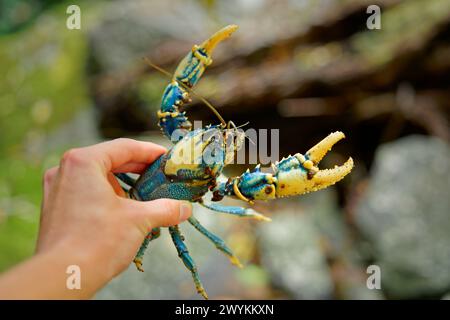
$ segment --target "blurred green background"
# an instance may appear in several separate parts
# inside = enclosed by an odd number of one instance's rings
[[[113,138],[126,136],[168,145],[156,126],[155,112],[168,79],[145,65],[141,58],[147,56],[155,63],[171,71],[194,43],[198,43],[222,26],[231,23],[240,25],[238,32],[215,52],[214,61],[196,90],[213,103],[224,117],[238,124],[250,121],[250,128],[280,129],[280,156],[307,150],[331,131],[342,130],[347,136],[323,162],[326,167],[342,162],[350,154],[357,165],[351,175],[334,187],[311,195],[257,204],[257,209],[273,218],[273,223],[266,224],[214,214],[197,207],[195,213],[206,226],[224,238],[247,266],[236,271],[216,249],[188,226],[182,226],[191,252],[199,265],[200,275],[211,298],[356,299],[381,299],[442,298],[450,295],[450,147],[449,115],[450,105],[450,0],[386,0],[377,2],[381,9],[381,30],[369,30],[366,26],[368,1],[346,0],[230,0],[76,1],[81,10],[81,30],[66,29],[67,8],[74,1],[0,0],[0,187],[0,273],[33,254],[39,220],[42,174],[57,163],[65,150]],[[152,244],[145,258],[146,273],[138,273],[133,266],[97,294],[98,299],[199,298],[165,231],[161,239]],[[196,99],[188,109],[190,118],[211,123],[217,120]],[[381,290],[370,290],[366,285],[368,265],[381,267]],[[237,175],[248,167],[234,166],[226,172]]]

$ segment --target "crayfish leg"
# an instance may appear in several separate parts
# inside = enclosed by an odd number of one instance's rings
[[[207,294],[200,280],[198,273],[197,268],[194,261],[190,255],[188,249],[184,243],[184,239],[180,232],[178,224],[177,225],[169,227],[169,231],[173,242],[177,250],[179,256],[182,260],[187,269],[191,272],[197,291],[201,295],[206,299],[208,299]]]
[[[241,268],[243,267],[239,260],[233,253],[230,248],[226,245],[225,241],[205,228],[197,219],[192,216],[188,219],[189,223],[202,234],[210,240],[216,247],[218,249],[228,256],[232,264],[237,266],[237,267]]]
[[[246,208],[237,206],[226,206],[215,203],[206,204],[202,202],[200,202],[201,205],[211,210],[218,212],[225,213],[238,216],[241,217],[247,217],[262,221],[270,222],[271,220],[270,218],[250,208]]]
[[[137,253],[133,261],[135,263],[136,267],[139,271],[144,272],[144,269],[142,268],[143,262],[143,257],[148,246],[151,241],[157,239],[160,235],[160,229],[159,227],[157,228],[153,228],[146,236]]]
[[[132,178],[132,177],[125,173],[116,173],[115,175],[118,180],[126,184],[131,187],[133,187],[135,185],[136,181],[136,179]]]

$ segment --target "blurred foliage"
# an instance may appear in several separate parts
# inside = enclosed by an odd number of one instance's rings
[[[427,38],[436,26],[436,22],[444,20],[448,18],[450,10],[450,2],[446,0],[425,1],[421,0],[410,0],[401,3],[386,12],[382,16],[382,32],[367,32],[359,33],[354,37],[353,42],[356,48],[368,62],[380,65],[389,62],[398,54],[397,50],[403,46],[419,46],[422,41]]]
[[[30,255],[34,249],[41,196],[41,181],[44,170],[57,163],[57,156],[66,146],[46,145],[46,137],[62,124],[70,120],[83,108],[89,104],[87,93],[85,73],[86,48],[85,39],[82,32],[70,31],[65,27],[66,9],[67,5],[62,4],[53,7],[40,16],[26,29],[0,37],[0,106],[0,165],[1,169],[0,174],[0,219],[4,221],[0,225],[0,271]]]
[[[35,18],[44,10],[48,7],[60,1],[54,0],[2,0],[0,3],[0,35],[6,33],[14,32],[23,28],[32,23]]]

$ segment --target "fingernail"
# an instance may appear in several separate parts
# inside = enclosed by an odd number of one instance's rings
[[[190,216],[192,212],[192,205],[190,202],[186,201],[181,201],[180,210],[180,220],[183,221],[187,220]]]

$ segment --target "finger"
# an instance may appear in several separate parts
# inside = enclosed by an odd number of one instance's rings
[[[103,160],[102,163],[106,172],[108,172],[125,164],[131,162],[151,163],[167,150],[163,147],[150,142],[145,142],[129,139],[121,138],[99,144],[94,146],[88,147],[93,153],[97,155]]]
[[[43,180],[43,199],[44,203],[48,200],[48,195],[54,182],[56,176],[60,167],[56,166],[49,169],[44,173]]]
[[[126,208],[125,210],[136,217],[139,224],[146,227],[148,232],[149,228],[162,227],[166,227],[178,224],[184,221],[190,217],[192,213],[192,204],[189,202],[170,199],[159,199],[151,201],[138,201],[130,199],[122,199]]]
[[[47,222],[50,218],[51,213],[47,209],[49,198],[50,193],[56,182],[58,173],[59,171],[59,167],[53,167],[45,171],[43,178],[43,199],[41,205],[41,210],[39,226],[39,230],[36,247],[36,252],[39,252],[41,245],[41,235],[46,233],[49,226]]]
[[[133,162],[138,163],[151,163],[164,153],[166,149],[159,145],[149,142],[145,142],[123,138],[112,140],[84,148],[74,149],[70,150],[63,155],[62,164],[65,168],[71,164],[78,165],[88,165],[94,163],[98,164],[105,173],[109,172],[127,163]]]
[[[141,163],[135,162],[131,162],[120,166],[119,167],[112,170],[115,173],[140,173],[146,169],[149,165],[149,163]]]

